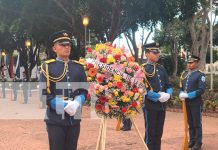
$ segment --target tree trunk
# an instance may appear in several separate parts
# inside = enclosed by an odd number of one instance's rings
[[[171,59],[173,63],[173,71],[172,76],[174,79],[177,75],[178,65],[178,48],[177,50],[178,46],[178,45],[176,37],[173,37],[173,48],[171,50]]]
[[[201,11],[191,18],[191,20],[189,23],[189,27],[191,35],[192,41],[192,43],[191,54],[195,55],[199,57],[200,57],[199,65],[198,66],[200,70],[204,71],[205,69],[206,59],[206,55],[208,47],[209,41],[209,25],[210,21],[208,17],[208,10],[206,9],[202,9]],[[201,22],[198,21],[201,20]]]

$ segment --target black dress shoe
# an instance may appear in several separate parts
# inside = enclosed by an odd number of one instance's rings
[[[121,127],[120,129],[123,131],[127,131],[131,130],[131,128],[127,127]]]
[[[188,148],[192,148],[195,144],[195,142],[189,142],[188,144]]]
[[[201,145],[203,144],[196,144],[190,149],[193,150],[201,150]]]

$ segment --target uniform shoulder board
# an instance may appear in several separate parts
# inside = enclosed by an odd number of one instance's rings
[[[57,61],[54,59],[48,59],[50,60],[46,60],[45,63],[47,64]]]
[[[157,65],[163,67],[163,65],[158,63],[156,63]]]
[[[182,72],[181,76],[183,79],[184,75],[189,71],[186,70]]]
[[[198,70],[199,72],[204,74],[205,73],[201,70]]]
[[[76,60],[72,60],[73,62],[77,64],[84,65],[84,64]]]

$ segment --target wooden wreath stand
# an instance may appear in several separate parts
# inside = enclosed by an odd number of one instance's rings
[[[185,102],[183,99],[182,103],[182,107],[184,120],[184,138],[182,148],[182,150],[188,150],[188,131],[187,116],[187,111]]]
[[[107,118],[103,117],[102,116],[101,120],[99,133],[97,141],[96,150],[105,150],[106,140],[106,136],[107,122]],[[132,120],[133,125],[136,130],[137,134],[138,132],[138,136],[139,136],[144,148],[144,150],[148,150],[148,148],[144,141],[144,140],[134,120],[132,117],[133,116],[130,116],[131,122]],[[119,117],[118,119],[118,123],[116,129],[118,132],[120,129],[121,118]]]

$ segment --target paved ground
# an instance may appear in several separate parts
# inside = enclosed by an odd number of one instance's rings
[[[23,94],[19,93],[19,101],[11,101],[11,93],[8,89],[6,99],[2,98],[0,92],[0,150],[48,150],[48,144],[47,135],[43,119],[45,110],[39,108],[40,105],[37,94],[36,92],[32,92],[32,97],[28,104],[22,104],[22,95]],[[106,150],[132,150],[130,149],[138,150],[142,150],[143,148],[135,129],[131,131],[127,132],[121,132],[115,131],[116,122],[115,118],[107,121],[108,123],[106,145]],[[181,149],[183,138],[183,122],[182,113],[168,112],[167,113],[164,130],[164,134],[162,140],[162,150],[177,150]],[[99,119],[90,119],[90,108],[84,107],[83,110],[83,120],[81,123],[81,127],[82,127],[78,145],[78,150],[94,150],[96,145],[100,121]],[[203,150],[218,150],[218,131],[217,127],[218,123],[218,118],[203,117]],[[138,126],[143,136],[144,136],[144,124],[143,115],[139,114],[135,119]]]

